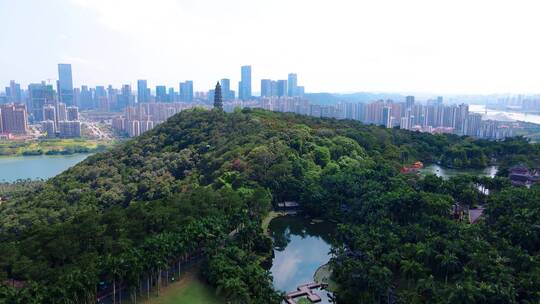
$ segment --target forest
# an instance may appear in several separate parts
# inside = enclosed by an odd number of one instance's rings
[[[520,164],[532,167],[540,165],[540,146],[518,137],[496,142],[444,134],[435,135],[363,124],[356,121],[328,119],[247,109],[226,113],[216,110],[191,109],[181,112],[149,132],[91,157],[61,174],[42,183],[2,188],[2,196],[6,198],[0,206],[0,303],[95,303],[100,293],[100,283],[111,287],[116,292],[128,292],[133,302],[146,290],[159,288],[167,272],[188,257],[202,256],[205,280],[229,303],[280,303],[281,294],[273,288],[271,275],[263,264],[272,248],[272,242],[260,228],[261,221],[277,202],[298,201],[306,215],[337,222],[339,229],[331,263],[339,289],[335,292],[339,303],[540,303],[540,207],[540,187],[513,188],[506,177],[509,167]],[[400,174],[398,169],[416,161],[439,164],[455,168],[480,168],[491,164],[499,166],[499,177],[460,176],[447,180],[431,175]],[[457,220],[452,211],[456,205],[467,207],[484,206],[486,215],[476,225]]]

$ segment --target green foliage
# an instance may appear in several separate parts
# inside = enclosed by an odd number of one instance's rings
[[[449,300],[460,303],[535,303],[540,301],[538,278],[540,274],[539,244],[540,234],[537,224],[540,220],[539,186],[532,189],[512,188],[507,183],[502,186],[495,180],[470,176],[459,176],[446,181],[431,175],[421,180],[411,179],[407,183],[388,174],[379,181],[387,187],[374,188],[370,195],[360,197],[350,205],[351,211],[341,222],[339,237],[343,244],[336,249],[338,254],[332,261],[335,278],[340,286],[337,295],[340,303],[385,303],[391,298],[403,303],[445,303]],[[453,203],[473,206],[481,203],[486,209],[485,220],[473,225],[455,220],[451,212]],[[478,190],[479,186],[490,189],[490,196],[485,195]]]
[[[0,206],[0,281],[10,280],[24,283],[26,288],[18,289],[5,286],[0,287],[0,302],[23,298],[25,303],[95,303],[97,282],[104,282],[136,291],[142,280],[153,278],[186,255],[205,254],[208,258],[205,277],[225,298],[234,303],[277,303],[281,300],[272,286],[270,274],[260,266],[271,250],[271,242],[259,228],[261,220],[275,202],[298,201],[309,215],[325,217],[342,224],[333,262],[335,278],[341,287],[337,294],[342,303],[385,302],[390,297],[406,302],[483,302],[487,303],[538,302],[539,279],[538,254],[538,190],[510,190],[506,178],[489,179],[466,176],[444,181],[433,176],[422,179],[398,174],[400,167],[413,161],[438,162],[455,167],[479,167],[495,162],[506,168],[521,161],[531,165],[540,161],[539,146],[520,138],[496,142],[474,140],[453,135],[436,135],[363,125],[354,121],[316,118],[248,109],[231,113],[194,109],[180,113],[142,136],[95,155],[44,183],[27,187],[0,186],[0,194],[6,199]],[[480,225],[471,226],[453,221],[450,211],[454,202],[466,206],[486,205],[488,217]],[[489,197],[477,190],[479,185],[491,191]]]

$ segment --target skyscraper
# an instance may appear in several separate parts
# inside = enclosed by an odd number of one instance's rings
[[[57,115],[57,120],[59,121],[63,121],[67,120],[67,115],[66,104],[62,103],[59,103],[58,102],[56,111]]]
[[[82,85],[81,87],[79,105],[81,109],[90,109],[94,108],[93,98],[92,97],[92,93],[86,85]]]
[[[261,96],[264,97],[268,97],[272,96],[272,80],[268,79],[261,79]]]
[[[30,84],[28,86],[28,107],[29,113],[28,113],[33,121],[43,121],[43,107],[48,104],[55,104],[55,94],[52,85],[48,85],[43,82],[42,83]],[[73,95],[70,96],[73,98]]]
[[[64,103],[68,105],[74,105],[73,91],[73,87],[72,72],[71,64],[58,64],[58,73],[59,77],[58,84],[58,88],[59,100]]]
[[[22,98],[20,84],[16,83],[13,79],[12,81],[11,79],[9,88],[10,93],[8,97],[10,102],[18,103],[22,101]]]
[[[251,88],[252,90],[251,81],[251,66],[247,65],[249,66],[242,66],[241,69],[241,80],[239,83],[239,98],[243,100],[246,100],[251,98],[252,97],[252,93]]]
[[[304,97],[305,91],[305,87],[303,86],[297,86],[297,96],[302,97]]]
[[[221,79],[220,85],[221,84],[222,95],[224,100],[232,100],[235,98],[234,93],[234,91],[231,91],[230,86],[230,80],[225,78],[226,79]]]
[[[193,81],[189,81],[190,80],[180,83],[180,100],[184,102],[192,102],[193,100]]]
[[[413,96],[407,96],[406,99],[406,109],[412,109],[414,105],[415,101],[415,97]]]
[[[469,114],[465,122],[465,135],[473,136],[477,136],[479,135],[480,127],[481,127],[482,115],[478,113],[472,113],[470,114]]]
[[[169,102],[176,102],[177,100],[177,94],[172,86],[168,90],[168,98]]]
[[[286,94],[290,97],[298,96],[298,91],[297,74],[293,73],[289,73],[291,74],[288,74],[288,84],[287,82],[288,88],[288,94]]]
[[[387,106],[383,108],[382,117],[383,120],[382,123],[386,128],[391,128],[392,126],[392,120],[391,113],[392,108],[388,106]]]
[[[47,106],[43,107],[43,121],[52,121],[56,123],[57,122],[56,109],[54,105],[45,105]]]
[[[139,103],[144,102],[148,102],[149,100],[149,96],[147,96],[148,89],[146,80],[138,80],[137,83],[137,100]]]
[[[70,106],[72,107],[67,107],[67,120],[70,121],[75,121],[79,120],[79,115],[78,108],[74,106]]]
[[[121,94],[117,96],[117,101],[116,110],[122,110],[126,108],[128,106],[133,105],[134,101],[133,102],[134,97],[132,95],[131,86],[127,84],[126,84],[122,86],[121,90]]]
[[[167,102],[168,100],[167,91],[166,86],[158,85],[160,86],[156,86],[156,102]]]
[[[104,86],[96,86],[93,100],[93,107],[101,107],[103,102],[107,103],[108,105],[107,92],[107,91]]]
[[[287,96],[287,80],[278,80],[277,83],[277,96],[282,97]]]
[[[465,135],[466,122],[469,115],[469,106],[466,104],[460,104],[459,107],[457,116],[456,121],[456,129],[458,134],[461,135]]]

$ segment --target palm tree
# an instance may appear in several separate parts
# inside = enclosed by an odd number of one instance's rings
[[[437,255],[437,259],[440,261],[441,269],[442,267],[445,271],[445,284],[447,283],[448,279],[448,274],[459,266],[459,260],[457,256],[453,253],[445,249],[444,253],[440,254]]]
[[[126,282],[132,294],[131,296],[136,304],[137,300],[137,290],[139,286],[140,277],[143,271],[143,258],[141,252],[135,248],[131,248],[128,252],[124,254],[124,258],[126,261],[126,270],[125,274]]]
[[[419,263],[413,260],[403,260],[401,263],[401,270],[408,282],[408,288],[410,288],[410,281],[416,278],[423,272],[423,266]]]
[[[111,275],[113,280],[113,304],[117,303],[116,302],[116,295],[117,281],[122,279],[125,274],[125,270],[124,259],[115,257],[109,254],[108,256],[107,254],[106,260],[107,268],[106,268]],[[121,288],[120,290],[120,301],[121,299]]]

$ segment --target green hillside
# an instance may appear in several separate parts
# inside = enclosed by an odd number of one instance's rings
[[[0,283],[0,303],[94,303],[107,286],[114,286],[133,296],[141,294],[141,286],[150,286],[156,294],[167,274],[188,258],[203,257],[203,276],[219,295],[233,303],[280,303],[280,295],[273,289],[270,274],[259,264],[272,250],[271,241],[262,231],[260,223],[275,203],[287,200],[298,201],[307,214],[341,223],[335,257],[331,262],[339,288],[337,295],[340,303],[383,303],[392,298],[404,303],[444,303],[450,298],[457,303],[540,302],[539,230],[534,228],[540,221],[539,201],[540,189],[513,189],[504,176],[493,179],[462,176],[445,181],[434,176],[423,178],[398,173],[400,168],[415,161],[438,162],[457,168],[479,167],[497,163],[503,176],[510,165],[519,163],[540,165],[540,147],[520,138],[497,142],[482,141],[450,135],[436,135],[364,125],[354,121],[315,118],[257,110],[243,110],[231,114],[196,109],[182,112],[142,136],[90,157],[78,165],[24,194],[18,192],[0,205]],[[477,225],[453,220],[451,212],[454,203],[470,206],[485,205],[487,217]],[[489,197],[476,190],[479,184],[490,190]]]

